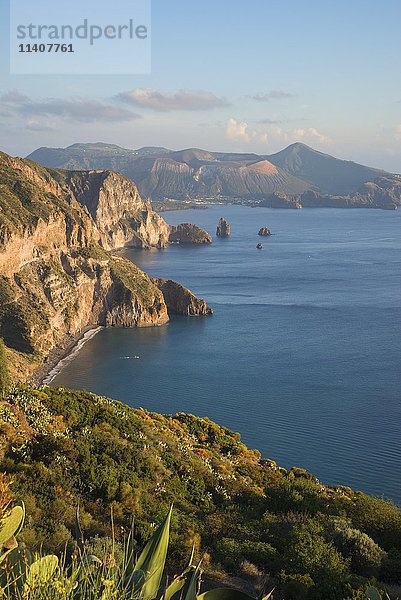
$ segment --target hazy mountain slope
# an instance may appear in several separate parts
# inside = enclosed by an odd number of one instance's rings
[[[388,194],[389,181],[398,188],[397,176],[349,161],[341,160],[314,150],[304,144],[296,143],[273,155],[260,156],[256,154],[211,152],[196,148],[173,151],[164,148],[148,147],[137,150],[124,149],[117,146],[100,144],[76,144],[64,149],[40,148],[29,156],[44,165],[73,169],[115,169],[136,182],[141,195],[155,199],[222,198],[227,200],[248,202],[261,201],[270,206],[281,206],[282,202],[270,196],[277,194],[299,196],[308,191],[319,192],[319,200],[293,203],[307,207],[318,206],[347,208],[356,206],[386,208],[393,203]],[[366,185],[374,182],[376,187],[375,199]],[[381,182],[385,182],[384,191],[380,190]]]
[[[277,167],[255,154],[232,154],[218,153],[192,148],[174,152],[161,148],[145,148],[138,151],[129,150],[103,144],[76,144],[65,149],[40,148],[28,157],[47,166],[72,169],[110,169],[117,170],[135,181],[142,196],[154,199],[169,197],[178,199],[200,197],[223,197],[250,200],[254,197],[267,195],[276,191],[287,193],[301,193],[310,188],[310,185]]]
[[[287,172],[306,181],[323,193],[337,195],[349,194],[357,191],[363,183],[374,180],[385,173],[384,171],[364,166],[351,161],[341,160],[315,150],[301,143],[296,143],[275,154],[265,156],[266,159]]]

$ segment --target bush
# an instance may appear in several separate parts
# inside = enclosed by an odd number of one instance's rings
[[[352,571],[359,575],[368,577],[378,575],[382,560],[386,557],[386,553],[365,533],[353,528],[342,525],[337,525],[334,536],[334,542],[336,547],[344,557],[350,560],[350,564]]]

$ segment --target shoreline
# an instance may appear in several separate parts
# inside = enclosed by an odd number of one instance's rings
[[[55,378],[77,355],[85,344],[99,333],[105,327],[99,326],[87,326],[76,335],[71,337],[66,345],[62,346],[58,346],[51,350],[45,362],[42,366],[38,367],[33,375],[32,380],[36,385],[49,385]]]

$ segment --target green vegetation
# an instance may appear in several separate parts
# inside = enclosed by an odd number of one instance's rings
[[[134,517],[137,542],[142,545],[174,501],[167,573],[176,574],[186,562],[193,542],[197,560],[203,558],[202,566],[209,582],[239,585],[253,596],[267,580],[267,589],[275,588],[274,596],[277,600],[362,599],[368,586],[375,585],[388,590],[391,598],[399,596],[395,586],[401,584],[401,512],[392,503],[341,487],[329,488],[302,469],[285,470],[246,447],[238,435],[208,420],[180,413],[173,416],[161,416],[86,392],[41,387],[12,389],[0,409],[0,470],[13,478],[12,488],[16,498],[25,501],[27,509],[26,524],[19,537],[32,553],[43,551],[60,555],[65,548],[70,555],[74,552],[75,507],[79,505],[82,524],[93,553],[110,546],[110,538],[121,551]],[[110,510],[114,515],[112,528],[110,522]]]
[[[75,513],[75,543],[72,553],[65,552],[61,560],[57,555],[33,555],[27,547],[18,543],[18,536],[22,529],[25,518],[25,505],[10,507],[10,498],[7,479],[1,475],[0,486],[1,519],[0,534],[0,571],[1,597],[10,600],[50,600],[60,598],[75,600],[128,600],[132,599],[153,600],[157,598],[163,600],[256,600],[253,596],[232,588],[214,588],[200,595],[202,578],[201,562],[194,563],[194,547],[187,567],[181,574],[170,579],[163,578],[168,552],[172,507],[139,553],[136,543],[133,526],[119,549],[114,535],[114,526],[111,542],[99,556],[91,553],[91,545],[86,542],[81,527],[79,509]],[[330,581],[323,580],[318,597],[334,597]],[[377,588],[370,586],[365,595],[366,600],[382,600]],[[258,595],[257,600],[272,599],[273,590],[266,594],[263,589]],[[320,560],[325,558],[316,553],[313,564],[318,565]],[[305,581],[312,581],[306,577]]]
[[[51,215],[63,212],[70,223],[83,224],[81,211],[77,210],[66,201],[66,195],[61,193],[54,178],[49,170],[31,161],[12,158],[0,151],[0,208],[2,225],[10,232],[25,228],[32,229],[37,226],[39,220],[48,221]]]
[[[10,381],[9,382],[9,377],[7,361],[5,350],[4,342],[2,338],[0,338],[0,397],[4,399],[8,389]]]

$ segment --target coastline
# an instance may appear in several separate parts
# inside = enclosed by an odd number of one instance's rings
[[[98,334],[104,327],[100,326],[87,326],[76,335],[70,337],[68,342],[62,346],[58,346],[51,350],[44,364],[37,368],[32,378],[33,383],[37,385],[49,385],[54,379],[63,369],[68,364],[73,360],[87,342]]]

